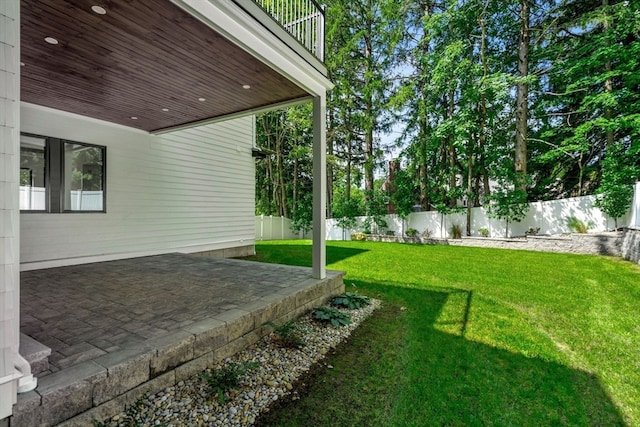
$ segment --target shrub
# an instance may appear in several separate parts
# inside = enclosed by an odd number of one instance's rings
[[[387,236],[395,236],[395,231],[391,230],[387,230],[386,233]]]
[[[351,236],[351,240],[354,241],[365,241],[367,237],[367,234],[359,232],[357,233],[352,233]]]
[[[406,235],[409,237],[416,237],[418,234],[418,230],[417,230],[413,228],[408,228],[406,231]]]
[[[486,238],[487,237],[489,236],[489,230],[487,228],[483,227],[481,228],[479,228],[478,231],[481,236]]]
[[[313,311],[313,315],[314,319],[324,323],[331,323],[334,327],[338,327],[350,324],[351,320],[349,315],[340,311],[332,307],[322,306],[317,308]]]
[[[586,223],[572,216],[567,219],[567,223],[570,229],[576,233],[584,234],[588,232],[588,229],[593,227],[594,225],[592,221]]]
[[[254,361],[253,363],[238,364],[234,363],[229,364],[218,370],[212,370],[210,375],[204,373],[199,376],[207,382],[213,392],[217,394],[221,403],[225,403],[225,397],[224,393],[229,390],[237,388],[240,384],[240,377],[258,366]]]
[[[450,229],[449,231],[450,231],[451,238],[456,239],[461,239],[462,237],[462,229],[461,225],[457,224],[453,224]]]
[[[263,325],[272,327],[277,338],[277,341],[280,346],[290,348],[300,348],[305,346],[306,344],[302,336],[302,330],[298,323],[296,323],[297,319],[294,318],[280,325],[278,325],[270,321],[264,323]]]
[[[431,230],[427,229],[425,229],[422,234],[422,237],[426,238],[430,238],[432,234]]]
[[[346,292],[332,300],[332,304],[336,306],[342,306],[349,309],[357,309],[361,308],[370,304],[370,299],[365,296],[350,292]]]

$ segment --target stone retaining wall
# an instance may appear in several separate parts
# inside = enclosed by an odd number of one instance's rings
[[[272,330],[263,325],[268,321],[282,323],[325,303],[331,298],[344,292],[343,272],[328,272],[326,279],[319,280],[311,279],[303,283],[301,289],[282,289],[282,293],[275,293],[212,318],[187,325],[177,332],[145,341],[141,344],[89,360],[49,375],[40,380],[38,389],[18,396],[18,403],[14,406],[13,417],[9,419],[9,427],[28,427],[39,426],[82,427],[94,425],[96,421],[118,414],[144,396],[155,393],[197,374],[254,343]]]
[[[516,238],[508,239],[498,238],[464,237],[460,239],[445,239],[435,238],[382,236],[376,235],[367,236],[367,240],[372,241],[399,242],[425,244],[439,244],[457,246],[483,247],[551,252],[621,256],[622,234],[616,233],[597,233],[592,234],[573,234],[565,236],[529,236],[525,238]],[[640,230],[635,236],[640,242]]]
[[[623,233],[621,249],[622,255],[623,258],[640,264],[640,228],[626,228]]]

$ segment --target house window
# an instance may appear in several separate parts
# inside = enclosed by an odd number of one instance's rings
[[[20,209],[24,211],[60,213],[65,212],[105,212],[106,191],[105,191],[106,175],[105,171],[106,147],[47,137],[22,134],[21,139],[20,198]]]
[[[36,211],[46,211],[46,186],[45,182],[46,174],[46,158],[45,154],[46,142],[44,138],[21,135],[20,160],[20,183],[19,204],[21,210]]]

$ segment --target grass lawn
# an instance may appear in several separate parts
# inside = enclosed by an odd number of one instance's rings
[[[346,289],[382,299],[384,305],[329,359],[334,368],[323,371],[311,380],[299,401],[292,401],[269,415],[266,424],[286,426],[465,426],[469,425],[524,426],[569,425],[574,426],[640,426],[640,266],[615,258],[477,248],[366,242],[327,242],[327,267],[346,271]],[[275,241],[256,244],[256,261],[309,266],[311,262],[311,243],[307,241]]]

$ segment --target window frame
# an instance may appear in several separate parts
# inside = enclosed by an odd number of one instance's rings
[[[53,137],[30,133],[21,132],[20,135],[37,138],[41,138],[45,140],[45,210],[20,210],[21,213],[70,213],[74,214],[81,213],[107,213],[106,203],[107,199],[107,148],[106,146]],[[78,145],[100,149],[102,156],[102,210],[79,210],[65,209],[65,178],[64,174],[65,170],[65,159],[64,150],[65,144],[69,144]]]

